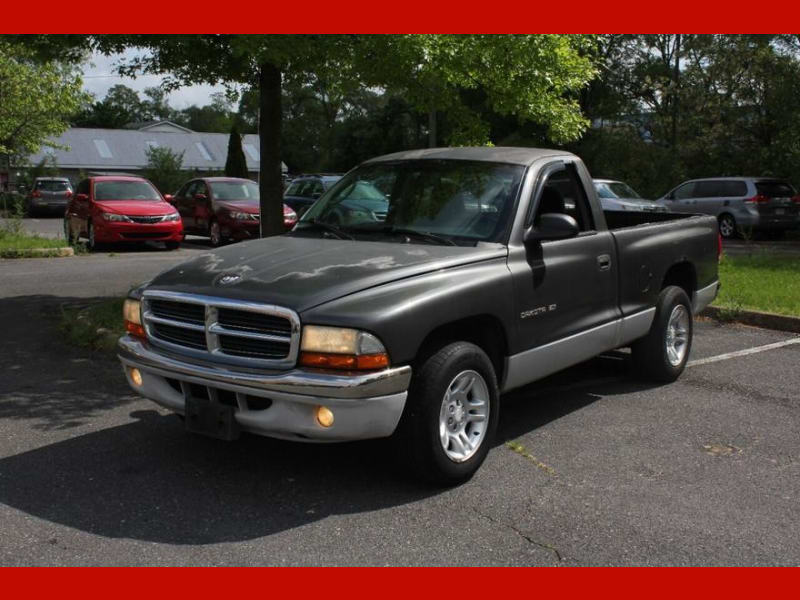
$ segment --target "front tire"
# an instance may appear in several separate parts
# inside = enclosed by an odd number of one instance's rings
[[[218,221],[215,219],[210,222],[208,235],[210,240],[211,246],[216,248],[222,246],[225,242],[225,241],[222,235],[221,228]]]
[[[676,380],[684,370],[690,354],[693,334],[693,324],[691,303],[685,291],[677,286],[668,286],[661,291],[656,304],[656,312],[649,334],[633,344],[631,350],[634,365],[639,375],[647,379],[660,382],[671,382]]]
[[[180,242],[174,241],[169,241],[165,242],[165,248],[170,251],[177,250],[180,246]]]
[[[89,221],[87,227],[87,234],[88,240],[87,247],[89,252],[93,252],[99,249],[99,245],[95,238],[95,231],[93,225],[91,221]]]
[[[427,358],[413,378],[405,411],[394,437],[395,453],[401,465],[426,480],[443,485],[455,485],[470,479],[484,461],[493,441],[499,417],[499,393],[494,368],[486,353],[476,345],[466,342],[454,342],[443,347]]]

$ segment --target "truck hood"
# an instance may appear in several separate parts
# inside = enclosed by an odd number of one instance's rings
[[[288,236],[277,236],[233,245],[197,257],[160,274],[149,283],[148,289],[207,295],[279,305],[300,312],[346,295],[396,280],[479,261],[505,257],[508,249],[501,244],[480,244],[476,247],[470,247],[341,240]]]

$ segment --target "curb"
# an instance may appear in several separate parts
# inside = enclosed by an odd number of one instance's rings
[[[800,317],[796,317],[756,311],[726,309],[713,306],[708,306],[698,316],[708,317],[721,322],[735,322],[747,325],[769,329],[795,333],[800,333]]]
[[[57,248],[44,248],[8,249],[0,250],[0,258],[23,258],[46,257],[69,257],[75,255],[73,247],[59,247]]]

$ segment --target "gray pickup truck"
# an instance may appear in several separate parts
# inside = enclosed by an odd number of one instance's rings
[[[428,479],[451,485],[466,480],[478,469],[492,444],[498,421],[499,395],[615,348],[630,347],[637,374],[663,383],[676,379],[685,367],[692,342],[692,316],[713,300],[718,289],[718,227],[714,217],[664,213],[602,212],[587,169],[575,155],[550,149],[498,148],[420,149],[371,159],[347,174],[309,209],[294,229],[285,235],[238,244],[204,254],[167,271],[133,291],[123,307],[126,331],[117,348],[129,383],[138,393],[184,416],[187,430],[232,440],[242,431],[292,440],[323,442],[389,437],[400,460]]]

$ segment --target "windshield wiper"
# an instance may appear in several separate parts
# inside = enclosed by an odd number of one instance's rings
[[[336,236],[337,238],[342,239],[354,240],[354,237],[338,227],[331,224],[320,221],[315,218],[307,221],[302,221],[300,222],[311,226],[313,227],[303,227],[302,230],[313,228],[321,229]]]
[[[412,229],[393,227],[395,226],[388,226],[381,229],[380,231],[384,233],[404,235],[411,237],[415,237],[432,243],[456,246],[458,245],[452,240],[442,236],[428,232],[423,232]]]

